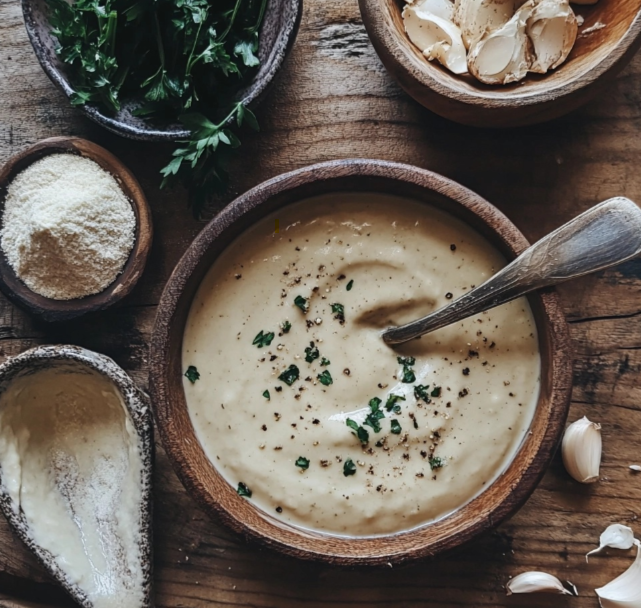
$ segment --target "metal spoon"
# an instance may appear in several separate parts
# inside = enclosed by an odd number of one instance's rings
[[[402,343],[505,303],[534,290],[553,285],[616,265],[641,254],[641,211],[635,203],[627,198],[617,197],[597,205],[554,231],[527,249],[511,263],[487,281],[444,307],[422,318],[402,326],[389,328],[381,334],[387,344]]]

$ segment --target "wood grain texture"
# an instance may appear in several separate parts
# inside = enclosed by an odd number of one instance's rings
[[[609,522],[626,523],[641,535],[641,480],[626,468],[641,461],[641,261],[636,261],[560,287],[576,355],[571,421],[585,414],[604,425],[603,479],[589,488],[574,483],[564,471],[558,454],[532,498],[510,521],[455,554],[404,568],[373,572],[344,570],[296,562],[248,544],[209,520],[184,491],[161,450],[157,454],[155,501],[156,600],[158,608],[365,608],[388,606],[407,608],[478,606],[598,608],[593,590],[623,571],[632,561],[632,553],[610,551],[586,565],[583,557]],[[398,88],[379,62],[363,28],[356,0],[306,0],[300,35],[285,68],[258,112],[262,133],[247,135],[232,168],[233,188],[225,199],[212,206],[211,212],[241,192],[277,174],[324,160],[354,157],[379,158],[418,165],[450,177],[497,205],[532,242],[602,199],[623,195],[641,202],[641,137],[641,57],[636,57],[606,91],[586,107],[554,123],[508,131],[479,130],[452,124],[426,111]],[[74,342],[112,357],[146,387],[147,352],[156,305],[171,270],[203,224],[191,219],[183,190],[159,191],[158,170],[165,164],[172,147],[123,140],[95,126],[70,107],[41,70],[27,41],[18,0],[0,0],[0,162],[45,136],[70,135],[84,136],[106,147],[131,168],[142,185],[151,206],[156,236],[148,265],[138,287],[116,308],[51,328],[0,299],[0,355],[4,358],[41,343]],[[5,608],[69,607],[73,605],[0,520],[0,607]],[[578,600],[552,596],[506,597],[503,587],[509,576],[540,567],[579,585]]]
[[[54,137],[42,140],[11,157],[0,170],[0,217],[4,212],[5,198],[12,181],[32,164],[50,155],[59,154],[74,154],[93,161],[116,179],[122,191],[130,203],[135,216],[136,223],[133,246],[128,258],[116,279],[101,292],[86,297],[69,300],[54,300],[34,292],[22,282],[9,263],[4,251],[0,249],[0,288],[9,299],[29,312],[49,322],[69,321],[85,314],[106,309],[128,295],[142,276],[151,248],[153,236],[153,226],[151,222],[151,212],[142,188],[132,173],[112,154],[102,147],[85,139],[73,137]]]
[[[579,107],[605,88],[616,75],[630,60],[641,45],[641,0],[601,0],[594,6],[574,6],[574,11],[584,19],[575,44],[567,60],[558,68],[543,76],[530,73],[521,81],[507,86],[486,86],[470,76],[456,76],[436,62],[429,62],[407,37],[401,13],[405,0],[359,0],[363,19],[373,43],[383,62],[404,89],[421,104],[440,115],[463,124],[484,127],[511,127],[539,123],[561,116]]]

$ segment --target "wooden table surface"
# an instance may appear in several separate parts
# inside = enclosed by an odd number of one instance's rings
[[[294,561],[247,544],[208,519],[185,493],[160,448],[157,456],[155,503],[155,568],[157,607],[335,608],[454,606],[599,606],[593,590],[628,568],[634,553],[612,551],[585,564],[584,554],[593,547],[605,525],[615,522],[628,524],[641,536],[641,475],[632,474],[627,465],[641,462],[641,259],[617,268],[564,286],[561,291],[574,342],[576,356],[571,421],[584,415],[603,424],[604,451],[601,481],[588,487],[575,483],[565,474],[558,454],[544,480],[523,509],[507,523],[455,553],[409,567],[379,571],[333,569]],[[402,161],[437,171],[479,192],[513,219],[530,240],[538,238],[595,203],[618,194],[641,200],[641,55],[636,58],[606,94],[574,114],[550,124],[505,132],[477,130],[448,123],[418,106],[396,86],[377,59],[361,23],[356,0],[307,0],[297,44],[275,88],[258,112],[262,133],[247,136],[232,170],[233,190],[221,206],[249,187],[282,172],[332,158],[365,157]],[[107,133],[73,110],[40,69],[26,37],[18,0],[0,0],[0,162],[37,140],[55,135],[76,135],[96,141],[120,157],[140,179],[151,204],[156,234],[150,262],[139,286],[119,308],[68,324],[49,326],[30,317],[0,297],[0,355],[5,358],[41,343],[75,343],[111,356],[143,387],[147,386],[147,352],[156,305],[174,264],[203,225],[190,217],[183,189],[159,191],[158,170],[165,164],[172,147],[127,141]],[[1,520],[0,525],[0,607],[74,606]],[[533,596],[506,597],[504,586],[511,575],[540,568],[577,584],[581,597]]]

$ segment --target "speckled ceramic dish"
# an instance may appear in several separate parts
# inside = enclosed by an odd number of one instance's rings
[[[263,24],[260,31],[260,53],[261,65],[257,74],[248,87],[238,92],[237,98],[250,106],[258,104],[283,63],[295,40],[302,13],[302,0],[269,0]],[[55,39],[50,32],[51,28],[47,19],[47,0],[22,0],[22,5],[26,29],[39,62],[51,80],[70,98],[73,91],[66,72],[66,67],[58,58],[55,52]],[[125,100],[121,111],[115,117],[104,113],[98,108],[90,105],[82,106],[84,113],[91,119],[113,132],[132,139],[154,141],[173,141],[186,138],[190,133],[180,124],[152,125],[137,117],[133,116],[132,111],[140,104],[138,99]]]
[[[6,391],[12,382],[22,377],[56,367],[63,367],[67,370],[83,373],[98,373],[112,383],[120,394],[129,415],[125,423],[127,428],[132,424],[138,439],[137,446],[142,462],[142,475],[141,482],[142,496],[138,521],[140,544],[139,558],[142,572],[144,601],[135,608],[147,608],[152,606],[152,493],[153,429],[148,397],[136,387],[131,379],[111,358],[76,346],[61,345],[36,347],[0,365],[0,396]],[[74,600],[85,608],[94,608],[95,602],[91,601],[78,583],[74,581],[56,561],[51,553],[36,542],[22,506],[13,502],[6,485],[12,481],[4,476],[0,464],[0,509],[17,535],[36,556],[54,578],[67,590]]]

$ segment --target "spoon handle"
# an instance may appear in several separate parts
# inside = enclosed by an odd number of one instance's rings
[[[526,250],[512,262],[484,283],[433,313],[403,326],[389,328],[382,333],[385,343],[396,345],[503,304],[534,290],[559,283],[613,266],[641,254],[641,211],[637,205],[627,198],[617,197],[604,202],[590,209],[543,238]]]

